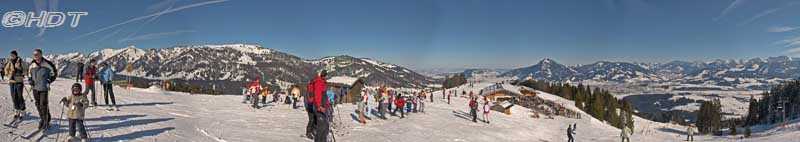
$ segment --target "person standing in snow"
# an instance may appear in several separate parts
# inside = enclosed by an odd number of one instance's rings
[[[297,109],[297,105],[296,105],[299,99],[301,91],[300,93],[300,91],[299,87],[294,86],[294,88],[293,86],[291,90],[292,100],[292,107],[293,109]]]
[[[314,142],[327,142],[327,137],[329,133],[329,124],[327,120],[326,112],[330,110],[330,103],[327,98],[325,93],[327,88],[327,84],[325,78],[327,73],[324,69],[318,76],[314,78],[312,82],[308,85],[309,87],[309,92],[313,94],[313,99],[312,101],[315,112],[316,122],[316,135],[314,138]]]
[[[483,105],[483,113],[484,121],[488,124],[490,124],[489,118],[490,108],[489,102],[490,101],[486,100]]]
[[[91,60],[87,63],[85,71],[83,77],[86,88],[84,93],[89,94],[87,93],[91,92],[90,101],[92,106],[97,106],[96,97],[95,80],[97,76],[97,72],[96,61],[95,59],[89,59]]]
[[[249,86],[250,86],[250,95],[249,93],[251,100],[251,107],[257,109],[259,108],[258,103],[259,103],[258,98],[262,91],[261,89],[262,89],[260,85],[260,81],[259,79],[255,79]]]
[[[574,136],[572,135],[576,134],[575,132],[575,127],[574,129],[572,125],[568,125],[567,133],[568,141],[569,142],[574,142]]]
[[[249,101],[249,83],[248,85],[248,86],[242,87],[242,95],[244,99],[243,99],[242,103],[247,103],[248,99]],[[247,81],[249,82],[249,80]]]
[[[89,105],[90,101],[86,98],[86,94],[82,93],[82,86],[78,83],[74,83],[72,86],[72,95],[65,97],[61,99],[61,103],[64,107],[68,108],[67,112],[68,114],[69,130],[69,134],[70,140],[74,140],[78,138],[76,138],[76,128],[80,134],[80,139],[84,141],[88,141],[88,135],[84,124],[85,108]]]
[[[6,61],[4,65],[4,70],[5,74],[4,75],[8,77],[8,82],[10,89],[10,93],[13,104],[15,110],[14,117],[18,119],[22,118],[25,113],[26,105],[25,107],[25,102],[23,94],[24,89],[24,84],[23,80],[25,76],[25,64],[22,60],[18,55],[16,50],[12,50],[10,53],[10,56]]]
[[[84,63],[82,62],[78,62],[77,65],[77,69],[76,82],[80,82],[81,78],[82,79],[84,71]]]
[[[687,141],[693,141],[694,130],[694,126],[693,124],[689,124],[691,125],[687,126]]]
[[[51,116],[49,112],[48,99],[48,95],[50,88],[50,84],[55,81],[58,75],[56,66],[50,61],[43,58],[43,51],[40,49],[35,49],[33,53],[34,59],[30,66],[28,71],[30,84],[31,84],[35,102],[39,114],[40,120],[38,127],[38,129],[43,130],[49,128],[50,124]]]
[[[393,112],[393,114],[396,114],[397,111],[400,111],[401,117],[399,118],[404,118],[405,116],[405,115],[403,108],[404,104],[405,106],[405,101],[401,96],[399,93],[395,98],[395,103],[396,107]]]
[[[117,105],[116,104],[115,97],[113,89],[113,82],[114,74],[113,67],[109,65],[106,63],[102,63],[100,66],[104,68],[100,71],[100,80],[104,90],[104,100],[107,106],[109,105],[109,97],[111,101],[111,106],[109,106],[109,110],[113,107],[114,110],[119,111],[119,109]]]
[[[447,98],[447,103],[448,105],[451,104],[451,93],[448,93]]]
[[[307,91],[308,92],[304,93],[303,99],[304,97],[304,106],[308,116],[308,121],[306,129],[306,135],[309,139],[313,139],[316,135],[316,123],[317,125],[316,118],[316,111],[313,104],[314,96],[313,91],[312,93],[313,87],[313,79],[307,86]]]
[[[477,122],[477,107],[478,107],[476,99],[473,97],[471,98],[470,99],[469,104],[468,104],[470,108],[470,113],[472,116],[472,120],[473,122]]]
[[[258,96],[262,97],[260,99],[260,103],[264,105],[266,105],[267,104],[266,99],[267,101],[267,97],[270,93],[269,90],[269,86],[268,86],[264,85],[266,86],[261,86],[261,90]],[[273,101],[274,103],[274,100]]]
[[[632,133],[631,129],[628,127],[624,125],[623,124],[623,128],[620,135],[621,137],[621,141],[623,142],[628,141],[626,142],[630,142],[630,136]]]

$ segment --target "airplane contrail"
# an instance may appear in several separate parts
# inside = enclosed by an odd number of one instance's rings
[[[75,38],[74,38],[70,40],[75,40],[83,38],[112,28],[122,25],[137,21],[146,19],[150,17],[157,16],[170,13],[175,12],[186,9],[196,7],[212,4],[217,3],[228,1],[229,0],[212,0],[214,1],[209,1],[192,4],[179,7],[176,8],[163,11],[144,16],[134,18],[120,23],[105,27],[89,33],[83,34]]]

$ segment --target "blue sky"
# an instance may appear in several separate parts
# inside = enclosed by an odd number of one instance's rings
[[[49,53],[86,52],[103,48],[121,48],[132,44],[140,48],[159,48],[191,44],[254,43],[309,59],[343,54],[372,58],[417,69],[448,68],[511,68],[532,65],[544,58],[551,58],[566,64],[585,64],[600,60],[644,62],[665,62],[677,60],[739,59],[785,55],[800,56],[800,27],[800,0],[771,0],[767,1],[745,0],[476,0],[217,0],[106,0],[100,1],[56,0],[0,1],[0,12],[45,10],[54,11],[87,11],[89,15],[82,17],[79,27],[63,26],[44,30],[33,28],[0,28],[0,55],[6,56],[9,49],[20,49],[27,57],[33,48],[43,48]]]

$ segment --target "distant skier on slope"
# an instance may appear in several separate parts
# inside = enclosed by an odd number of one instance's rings
[[[83,141],[88,141],[88,135],[84,123],[85,110],[90,104],[89,100],[86,97],[86,93],[81,93],[82,86],[78,83],[72,84],[72,95],[65,97],[61,99],[61,104],[67,107],[69,122],[69,135],[70,139],[68,141],[76,140],[76,128],[79,133],[79,138]]]
[[[574,142],[574,134],[577,134],[575,133],[575,129],[572,125],[568,125],[567,132],[568,142]]]

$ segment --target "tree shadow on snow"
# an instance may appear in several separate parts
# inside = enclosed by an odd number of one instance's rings
[[[118,135],[110,137],[94,138],[93,141],[125,141],[138,139],[146,137],[155,136],[162,133],[176,129],[173,127],[165,127],[167,128],[163,128],[146,130],[139,131],[126,134]]]
[[[116,123],[108,124],[90,125],[86,125],[87,131],[93,132],[106,130],[113,129],[117,129],[127,127],[131,127],[140,125],[144,125],[154,123],[169,121],[175,119],[173,118],[158,118],[154,119],[139,119],[123,121]]]
[[[119,107],[124,107],[141,106],[150,106],[163,105],[167,105],[174,104],[174,102],[149,102],[147,103],[137,103],[123,104],[116,105]]]

